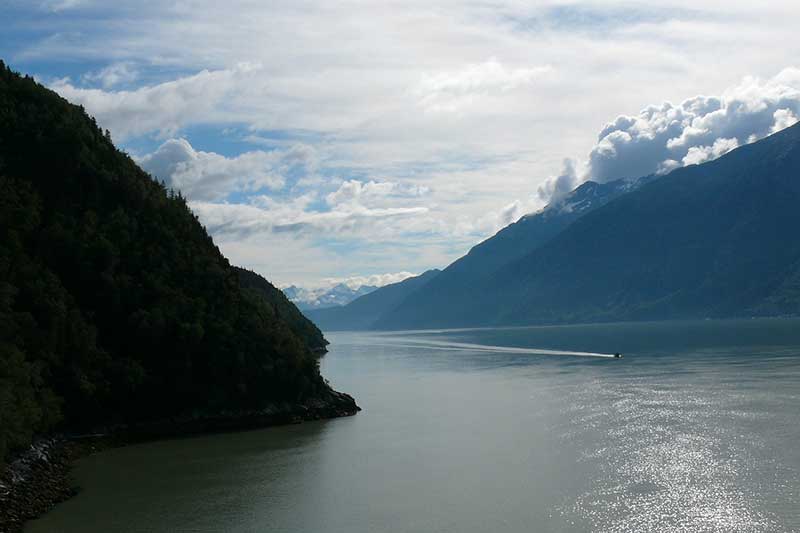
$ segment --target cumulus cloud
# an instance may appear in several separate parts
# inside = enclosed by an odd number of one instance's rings
[[[408,220],[400,227],[391,221],[402,217],[406,219],[427,213],[429,208],[422,204],[431,190],[427,186],[405,182],[349,179],[345,181],[316,174],[320,159],[315,149],[305,144],[295,144],[284,149],[249,151],[233,157],[197,150],[184,137],[166,140],[154,152],[137,158],[137,162],[150,173],[187,197],[189,204],[212,234],[224,238],[248,238],[257,234],[285,234],[313,238],[333,235],[341,239],[360,235],[374,240],[400,234],[409,227]],[[336,187],[327,194],[321,191]]]
[[[497,214],[497,219],[495,225],[498,229],[506,226],[516,221],[525,214],[526,210],[523,205],[523,203],[517,200],[501,209]]]
[[[547,181],[539,187],[537,194],[538,198],[543,201],[553,201],[561,199],[574,189],[578,185],[579,179],[575,161],[568,158],[562,162],[562,169],[559,175]]]
[[[542,75],[553,70],[550,66],[507,68],[494,57],[485,62],[468,65],[460,70],[424,75],[415,90],[419,98],[419,104],[428,111],[441,112],[451,112],[458,111],[474,103],[478,97],[501,94],[531,84]]]
[[[543,199],[556,198],[570,185],[588,179],[601,182],[622,178],[634,178],[655,173],[665,173],[680,167],[710,161],[740,146],[760,139],[797,122],[800,114],[800,68],[787,68],[774,77],[766,80],[750,77],[723,92],[720,96],[698,96],[688,99],[677,105],[668,102],[647,107],[635,116],[621,116],[604,127],[589,155],[585,169],[576,176],[573,165],[566,165],[561,175],[552,178],[539,188],[539,194]]]
[[[773,115],[775,120],[771,132],[772,133],[776,132],[789,127],[797,123],[800,119],[792,109],[778,109]]]
[[[680,161],[685,165],[704,161],[719,156],[740,145],[762,138],[776,130],[776,126],[788,123],[788,117],[796,115],[800,110],[800,69],[789,68],[771,79],[763,81],[752,77],[745,78],[741,83],[728,89],[720,96],[699,96],[687,100],[678,105],[667,103],[645,109],[637,116],[622,116],[603,130],[597,145],[590,154],[589,178],[599,181],[621,178],[632,178],[657,172],[664,161]]]
[[[189,200],[222,200],[234,192],[255,191],[265,188],[274,190],[281,189],[286,183],[286,176],[296,171],[306,176],[316,168],[316,155],[314,149],[305,145],[296,145],[286,150],[260,151],[246,152],[235,157],[228,157],[215,153],[195,150],[185,138],[166,140],[156,151],[137,159],[140,165],[157,178],[165,181],[167,185],[182,192]]]
[[[173,135],[185,125],[198,122],[199,116],[209,120],[214,113],[225,111],[224,104],[232,93],[242,86],[247,86],[249,77],[261,68],[257,65],[242,63],[233,68],[212,71],[205,70],[193,75],[162,83],[131,90],[108,91],[102,89],[77,87],[68,79],[58,80],[51,84],[51,88],[72,102],[86,107],[97,119],[102,126],[111,130],[117,140],[123,140],[136,135],[158,132],[163,136]],[[106,79],[110,82],[120,80],[114,78],[114,72],[107,72],[104,78],[101,73],[95,74],[101,79]]]
[[[83,76],[83,80],[89,83],[95,83],[99,84],[105,89],[109,89],[121,84],[128,84],[138,79],[139,73],[132,64],[124,62],[112,64],[98,71],[89,72]]]
[[[710,146],[694,146],[690,147],[686,155],[682,160],[683,166],[699,164],[715,159],[739,146],[739,141],[735,138],[726,139],[724,138],[719,138]]]
[[[537,199],[533,197],[525,199],[518,199],[495,210],[491,210],[477,217],[463,217],[448,231],[455,236],[461,236],[478,235],[484,237],[491,236],[501,229],[517,221],[525,215],[533,211],[537,203]]]

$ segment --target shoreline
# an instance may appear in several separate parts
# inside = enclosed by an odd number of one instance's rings
[[[0,474],[0,533],[22,533],[27,522],[42,516],[58,504],[78,494],[81,488],[74,486],[70,474],[73,463],[80,458],[111,448],[172,438],[197,436],[205,434],[252,430],[311,421],[353,416],[361,409],[350,395],[330,389],[325,395],[296,404],[285,403],[275,404],[258,411],[223,412],[212,415],[188,416],[112,428],[87,435],[59,435],[46,437],[38,440],[8,463]]]

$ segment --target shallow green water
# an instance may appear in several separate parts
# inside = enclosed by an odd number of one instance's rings
[[[800,320],[716,321],[385,334],[338,333],[327,335],[333,343],[322,370],[336,388],[353,394],[365,410],[355,417],[265,430],[152,443],[113,450],[80,461],[74,474],[84,491],[29,527],[28,532],[365,532],[603,531],[607,532],[800,531]],[[570,355],[540,355],[543,350],[608,353],[622,350],[625,359]]]

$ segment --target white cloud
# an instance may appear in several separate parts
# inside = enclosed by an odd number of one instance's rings
[[[389,235],[398,235],[402,232],[391,224],[392,219],[418,215],[428,212],[427,207],[405,207],[369,208],[359,205],[349,204],[330,211],[318,211],[306,210],[296,202],[265,202],[262,196],[260,205],[225,203],[216,203],[200,201],[190,202],[190,207],[195,211],[212,234],[219,235],[236,235],[243,237],[263,232],[288,233],[316,237],[324,235],[341,239],[357,237],[385,237]]]
[[[357,276],[344,277],[324,278],[316,282],[309,284],[304,284],[294,285],[308,291],[326,291],[337,285],[342,284],[347,285],[351,290],[356,290],[364,286],[381,287],[391,284],[397,283],[417,275],[413,273],[405,271],[400,272],[386,273]]]
[[[244,0],[175,2],[120,0],[52,15],[43,14],[40,3],[11,0],[15,13],[30,10],[28,19],[10,22],[23,37],[8,46],[9,62],[46,80],[69,73],[71,79],[50,84],[66,97],[82,105],[129,150],[138,153],[154,139],[186,138],[200,148],[193,134],[202,129],[202,146],[208,155],[188,159],[183,185],[197,201],[228,210],[222,200],[239,201],[248,215],[227,213],[226,232],[214,236],[235,259],[290,280],[357,275],[363,271],[418,271],[447,264],[500,225],[593,174],[598,179],[658,172],[682,165],[692,148],[707,147],[712,158],[717,139],[736,139],[740,145],[792,122],[799,114],[793,100],[775,93],[765,111],[729,103],[755,101],[746,87],[733,96],[720,92],[750,73],[754,76],[750,93],[770,92],[769,77],[800,58],[796,24],[800,9],[796,1],[670,0],[661,3],[600,1],[410,0],[401,3]],[[298,141],[316,151],[316,168],[283,172],[261,156],[234,162],[237,154],[290,150]],[[129,81],[97,68],[125,63],[138,78]],[[743,114],[764,123],[738,118],[729,124],[751,124],[740,132],[711,113],[724,107],[726,120]],[[597,139],[598,126],[611,117],[641,109],[646,112],[620,118]],[[225,150],[214,145],[214,128],[236,130],[224,140]],[[284,188],[250,191],[251,183],[273,180]],[[233,231],[239,218],[248,228],[265,228],[261,234]],[[797,87],[790,71],[772,87]],[[78,7],[76,0],[51,0],[48,4]],[[425,195],[397,194],[415,187],[427,188]],[[686,104],[649,107],[664,100]],[[563,164],[564,157],[575,157],[573,166]],[[701,93],[718,97],[690,98]]]
[[[275,190],[283,188],[287,180],[286,175],[293,170],[300,169],[304,176],[316,169],[316,155],[312,147],[299,144],[285,150],[261,151],[251,151],[229,158],[216,153],[195,150],[187,140],[182,138],[167,140],[154,152],[139,158],[137,162],[155,177],[165,181],[168,186],[181,191],[189,200],[217,200],[224,199],[234,192],[249,191],[257,191],[263,188]]]
[[[353,179],[344,181],[337,190],[327,195],[326,200],[329,205],[334,206],[342,204],[377,205],[383,205],[388,201],[396,201],[403,198],[417,198],[430,194],[430,189],[426,186],[409,183],[381,182],[372,180],[365,182]]]
[[[474,219],[465,218],[461,220],[459,225],[456,226],[455,231],[466,235],[479,233],[478,234],[492,235],[504,227],[516,221],[523,216],[531,211],[532,208],[530,203],[519,200],[515,200],[499,209],[486,213],[479,217]]]
[[[316,151],[307,145],[298,144],[285,149],[246,152],[234,157],[226,157],[220,154],[195,150],[185,138],[168,139],[152,153],[137,158],[137,162],[155,177],[186,196],[192,208],[213,234],[249,236],[260,232],[273,233],[287,233],[309,236],[329,235],[343,238],[360,234],[375,238],[384,238],[404,231],[387,221],[400,217],[409,217],[426,213],[430,209],[422,203],[430,192],[428,187],[415,184],[370,180],[366,181],[329,179],[319,176],[313,188],[306,188],[309,177],[314,176],[319,162]],[[338,187],[322,199],[317,189],[337,185]],[[265,189],[279,194],[279,199],[263,193]],[[228,201],[233,193],[247,193],[238,196],[235,202]],[[290,178],[295,181],[296,187],[286,191]]]
[[[205,70],[193,75],[162,83],[133,90],[107,91],[101,89],[81,88],[74,85],[67,79],[58,80],[51,84],[52,88],[70,101],[85,106],[103,127],[110,129],[116,139],[122,141],[133,136],[155,132],[163,136],[172,135],[186,125],[213,120],[215,116],[224,115],[227,108],[225,104],[240,87],[247,85],[258,66],[242,63],[233,68],[213,71]]]
[[[574,189],[579,184],[579,179],[575,161],[568,158],[563,161],[561,173],[559,175],[547,181],[539,187],[537,194],[540,200],[547,202],[561,199]]]
[[[355,289],[365,285],[381,287],[387,285],[397,283],[417,275],[411,272],[401,271],[403,272],[376,274],[365,276],[357,276],[343,279],[333,278],[338,282],[348,285],[350,288]]]
[[[774,112],[774,123],[770,132],[773,133],[789,127],[797,123],[800,119],[792,109],[787,108],[785,109],[779,109]]]
[[[479,103],[480,97],[500,94],[529,85],[542,75],[552,70],[551,66],[507,68],[494,57],[485,62],[468,65],[460,70],[423,75],[414,92],[418,96],[420,105],[428,111],[439,112],[455,112]]]
[[[693,146],[689,148],[687,155],[683,158],[682,162],[684,166],[699,164],[715,159],[739,146],[739,141],[735,138],[725,139],[720,137],[710,146]]]
[[[122,62],[112,64],[98,71],[86,73],[83,77],[84,80],[91,83],[99,83],[105,89],[109,89],[121,84],[128,84],[134,81],[138,78],[139,74],[135,67],[129,63]]]
[[[675,105],[669,102],[648,106],[636,116],[622,115],[602,129],[596,144],[589,154],[587,165],[576,179],[570,179],[575,171],[565,172],[540,186],[540,194],[543,198],[556,197],[563,191],[565,182],[576,183],[586,179],[602,182],[622,178],[634,178],[656,173],[663,174],[685,165],[698,164],[715,159],[737,147],[757,140],[797,122],[800,111],[800,68],[786,68],[774,77],[764,80],[753,77],[747,77],[718,96],[695,96]]]

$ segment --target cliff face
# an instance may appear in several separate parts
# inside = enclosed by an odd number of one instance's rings
[[[317,353],[326,343],[319,332],[289,302],[263,296],[264,284],[254,284],[230,265],[178,192],[166,190],[117,149],[86,113],[30,79],[15,74],[0,62],[0,459],[29,445],[34,435],[101,426],[133,426],[153,420],[175,420],[198,415],[212,419],[225,413],[256,413],[279,405],[302,407],[326,402],[332,409],[316,408],[318,415],[356,412],[355,402],[331,391],[319,372]]]

